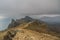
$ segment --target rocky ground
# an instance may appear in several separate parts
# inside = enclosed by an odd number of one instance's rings
[[[58,37],[47,34],[37,32],[29,30],[24,29],[20,29],[18,28],[14,30],[10,30],[5,37],[4,40],[60,40]],[[10,34],[9,35],[9,33],[10,33]]]

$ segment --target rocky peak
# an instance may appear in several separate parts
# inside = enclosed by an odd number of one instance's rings
[[[33,19],[31,17],[27,16],[25,16],[25,19]]]
[[[34,20],[30,17],[28,16],[23,17],[25,18],[21,18],[21,22],[22,21],[30,22]]]

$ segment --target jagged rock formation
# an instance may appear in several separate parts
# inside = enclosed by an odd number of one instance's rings
[[[8,28],[10,28],[15,27],[19,25],[18,21],[17,23],[14,19],[12,19],[10,25],[9,23]]]
[[[16,19],[17,20],[12,19],[10,25],[9,23],[8,28],[15,27],[21,24],[27,23],[32,21],[35,20],[28,16],[24,17],[26,18]]]
[[[14,30],[10,30],[12,31],[8,31],[6,35],[5,35],[3,40],[12,40],[13,37],[14,39],[14,35],[15,36],[17,32]]]

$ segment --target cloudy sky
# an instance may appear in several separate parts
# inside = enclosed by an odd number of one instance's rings
[[[60,15],[60,0],[0,0],[0,16],[9,17],[18,17],[28,15]]]

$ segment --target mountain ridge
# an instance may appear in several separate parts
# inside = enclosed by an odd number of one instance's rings
[[[60,40],[60,38],[54,32],[50,32],[50,31],[49,32],[47,27],[49,26],[44,22],[36,19],[33,19],[27,16],[25,18],[22,18],[22,19],[18,19],[18,22],[16,20],[13,19],[12,22],[10,23],[10,26],[8,26],[9,28],[3,32],[3,34],[1,33],[3,36],[0,38],[1,40]],[[27,17],[30,18],[30,19],[25,20]],[[51,33],[50,35],[49,33]],[[12,23],[12,24],[11,24]],[[2,38],[2,39],[1,39]]]

